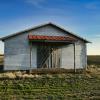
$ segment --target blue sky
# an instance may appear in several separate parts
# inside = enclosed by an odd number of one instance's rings
[[[39,24],[47,22],[53,22],[65,28],[66,29],[71,31],[85,38],[86,38],[92,42],[92,44],[88,44],[88,54],[99,55],[100,55],[100,0],[0,0],[0,37],[16,32],[21,30],[26,29]],[[2,42],[0,42],[0,53],[3,53],[4,48]]]

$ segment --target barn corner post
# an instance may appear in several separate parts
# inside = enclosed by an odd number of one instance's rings
[[[33,72],[32,71],[32,42],[30,40],[30,66],[29,73]]]
[[[73,43],[74,49],[74,73],[76,73],[76,56],[75,52],[76,50],[75,46],[75,42]]]
[[[84,72],[86,76],[87,68],[87,52],[86,43],[85,46],[85,66],[83,72],[84,70]]]

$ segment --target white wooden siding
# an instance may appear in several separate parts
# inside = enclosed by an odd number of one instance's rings
[[[61,30],[53,27],[54,26],[47,25],[49,26],[42,27],[34,30],[27,33],[28,32],[18,35],[17,35],[11,38],[7,39],[3,42],[5,42],[5,53],[4,66],[4,70],[23,70],[30,69],[30,47],[28,39],[28,34],[39,35],[56,36],[62,36],[69,35],[67,34]],[[68,45],[62,48],[62,58],[61,56],[62,60],[61,67],[64,68],[74,68],[73,65],[74,60],[73,51],[73,45]],[[80,45],[76,44],[76,62],[77,68],[81,68],[86,66],[86,48],[85,43],[81,42],[78,44]],[[37,47],[38,46],[34,45],[32,47],[32,68],[37,68]]]
[[[86,46],[83,42],[79,41],[75,43],[75,65],[77,69],[81,68],[85,68],[87,65],[87,59],[86,50]],[[71,45],[64,46],[62,49],[62,60],[61,63],[62,61],[61,66],[63,68],[70,69],[74,69],[74,48],[73,44],[69,44]]]

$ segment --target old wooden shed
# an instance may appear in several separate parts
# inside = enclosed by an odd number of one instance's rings
[[[1,38],[1,39],[4,43],[4,70],[27,70],[39,68],[58,68],[73,69],[86,68],[87,64],[87,56],[86,51],[87,53],[86,47],[86,43],[88,43],[88,41],[87,40],[68,31],[63,28],[59,27],[59,26],[52,23],[46,23],[32,28],[30,29],[24,30],[20,32]]]

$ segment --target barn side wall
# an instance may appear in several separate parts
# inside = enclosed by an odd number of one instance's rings
[[[28,34],[39,35],[57,36],[63,36],[68,35],[59,29],[57,29],[49,25],[48,26],[42,27],[34,30],[27,33],[28,32],[18,35],[15,36],[5,40],[4,43],[5,41],[4,60],[4,70],[26,70],[30,69],[30,49],[29,49],[30,47],[28,39]],[[33,44],[32,47],[32,62],[31,64],[33,69],[36,68],[37,68],[37,46]]]
[[[86,44],[83,42],[79,41],[75,43],[75,64],[77,69],[81,68],[85,68],[87,65],[87,61],[86,48]],[[74,48],[73,44],[70,44],[66,46],[63,46],[62,51],[62,56],[61,67],[64,68],[69,69],[73,69],[74,67]]]
[[[4,62],[4,70],[28,70],[30,65],[30,47],[29,42],[27,36],[27,34],[22,34],[24,35],[20,35],[12,38],[5,41],[5,55],[4,59],[5,57]],[[32,46],[32,55],[35,55],[33,56],[32,57],[32,68],[35,68],[37,66],[36,63],[36,46]]]

